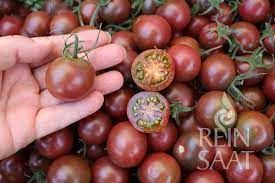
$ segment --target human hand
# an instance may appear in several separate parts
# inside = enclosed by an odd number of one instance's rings
[[[107,94],[119,89],[123,84],[123,77],[118,71],[110,71],[97,76],[91,93],[85,98],[75,102],[63,102],[52,96],[46,88],[45,83],[45,73],[47,69],[47,64],[56,58],[62,56],[62,52],[64,45],[64,40],[68,35],[64,36],[38,37],[32,39],[19,36],[0,37],[0,135],[0,160],[14,153],[29,144],[36,139],[40,138],[65,127],[97,111],[102,106],[104,99],[103,95]],[[111,38],[108,33],[101,31],[96,45],[96,49],[89,53],[89,60],[97,71],[111,67],[121,62],[125,56],[125,50],[121,46],[110,44]],[[78,33],[79,41],[85,41],[83,44],[84,49],[89,49],[96,41],[99,32],[97,29]]]

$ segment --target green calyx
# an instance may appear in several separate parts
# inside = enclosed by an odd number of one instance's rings
[[[271,155],[275,155],[275,140],[273,140],[273,142],[271,146],[266,148],[261,151],[262,153],[263,154],[268,156]]]
[[[41,170],[38,170],[33,172],[31,177],[30,178],[27,183],[46,183],[46,177],[45,173]]]
[[[33,11],[37,11],[41,10],[45,0],[20,0],[20,2],[22,2],[26,7],[31,9]]]
[[[179,117],[180,113],[184,112],[188,112],[192,111],[195,107],[194,106],[192,107],[186,107],[182,106],[182,103],[180,102],[174,102],[170,104],[170,108],[171,116],[174,120],[175,118],[175,120],[178,125],[180,124],[180,120]]]

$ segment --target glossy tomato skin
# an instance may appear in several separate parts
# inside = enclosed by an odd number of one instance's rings
[[[49,167],[51,163],[51,160],[48,159],[39,154],[38,151],[35,150],[30,154],[28,162],[28,166],[34,171],[41,170],[45,172],[47,172]]]
[[[231,6],[225,3],[221,3],[219,7],[220,9],[221,10],[216,10],[214,14],[210,16],[211,21],[216,21],[216,20],[223,24],[227,25],[231,25],[233,21],[233,15]]]
[[[172,46],[179,44],[182,44],[193,48],[199,52],[200,52],[199,44],[196,39],[192,38],[193,37],[183,36],[179,36],[181,37],[177,37],[173,39],[170,43],[171,47]]]
[[[72,149],[74,140],[73,138],[73,134],[70,128],[67,127],[42,138],[37,140],[36,143],[36,147],[39,153],[43,156],[50,159],[56,159],[56,158],[69,153]]]
[[[59,158],[54,161],[51,165],[48,171],[47,178],[47,182],[50,183],[57,183],[61,182],[66,183],[90,183],[91,181],[91,177],[90,168],[87,162],[79,157],[74,155],[67,155]]]
[[[44,11],[40,11],[36,12],[33,12],[28,15],[25,20],[23,25],[22,30],[28,37],[32,37],[45,36],[49,35],[49,30],[50,18],[49,14]]]
[[[108,156],[104,156],[95,161],[95,162],[92,166],[91,170],[92,174],[92,179],[94,183],[128,183],[129,181],[129,172],[127,169],[121,168],[114,164],[112,162],[109,158]]]
[[[192,171],[197,169],[200,168],[206,168],[207,164],[206,165],[205,160],[209,162],[211,164],[212,160],[213,161],[215,150],[213,147],[213,143],[210,137],[208,137],[204,136],[203,141],[200,141],[201,136],[200,132],[196,131],[192,131],[194,132],[189,132],[181,135],[174,146],[173,151],[173,155],[177,160],[185,171]]]
[[[43,10],[47,12],[48,14],[52,16],[56,14],[59,10],[69,10],[69,7],[61,0],[46,0],[43,6]]]
[[[165,96],[168,100],[170,104],[177,103],[179,102],[180,103],[182,107],[193,107],[195,103],[195,100],[193,94],[193,89],[186,84],[184,83],[178,82],[174,82],[163,92]],[[179,114],[181,118],[184,117],[188,116],[188,112],[182,112]]]
[[[71,11],[67,10],[61,10],[63,11],[59,11],[52,19],[50,23],[50,31],[51,35],[56,35],[67,34],[71,32],[77,27],[78,27],[79,24],[77,16]]]
[[[210,23],[206,25],[205,25],[200,32],[198,37],[200,45],[204,48],[213,48],[219,46],[223,46],[225,44],[226,40],[225,38],[219,36],[217,31],[218,27],[217,23]]]
[[[144,133],[152,133],[161,131],[167,124],[169,120],[170,110],[169,106],[169,102],[167,100],[164,96],[157,92],[147,92],[143,91],[136,94],[131,98],[128,104],[127,109],[127,115],[129,120],[134,127],[138,130]]]
[[[227,179],[229,183],[261,183],[263,175],[263,165],[261,161],[258,157],[253,154],[249,154],[247,159],[246,154],[238,154],[238,158],[239,160],[238,162],[234,161],[230,163],[228,168],[226,171]]]
[[[139,49],[144,50],[153,49],[154,47],[161,48],[165,48],[172,36],[172,31],[170,26],[167,21],[163,18],[157,15],[142,15],[138,17],[134,23],[132,30],[134,33],[134,39]]]
[[[87,155],[88,159],[94,161],[103,156],[107,154],[104,148],[105,148],[105,145],[99,145],[93,144],[89,146],[87,151]]]
[[[264,37],[263,44],[268,53],[273,54],[275,54],[275,34],[271,35],[273,36],[269,36],[265,38]],[[275,28],[275,24],[272,25],[272,29],[274,32]]]
[[[163,151],[168,151],[172,148],[176,141],[178,136],[178,132],[176,127],[173,122],[169,122],[166,127],[163,128],[160,132],[152,133],[148,134],[148,144],[152,151],[156,152]]]
[[[221,53],[216,53],[209,55],[203,63],[202,66],[200,74],[200,78],[203,85],[207,90],[225,90],[235,77],[236,73],[234,62],[228,55]]]
[[[123,87],[117,91],[110,94],[106,96],[105,97],[104,105],[104,109],[108,115],[109,115],[114,119],[117,121],[123,120],[127,118],[127,106],[128,102],[130,99],[134,94],[132,91],[125,87]]]
[[[0,161],[0,182],[6,183],[21,183],[26,181],[25,172],[26,172],[26,168],[24,159],[18,154],[14,154]]]
[[[172,58],[171,57],[166,51],[158,49],[152,49],[144,51],[137,56],[132,64],[131,70],[131,74],[133,79],[137,86],[147,91],[160,91],[168,87],[172,82],[174,78],[175,74],[175,65]]]
[[[243,111],[245,112],[241,112],[238,116],[238,119],[236,123],[236,127],[235,127],[242,135],[242,136],[247,140],[243,141],[235,135],[233,143],[236,144],[237,149],[241,150],[256,151],[256,152],[260,151],[269,146],[272,144],[274,138],[274,134],[272,125],[267,117],[263,114],[259,112],[253,111]]]
[[[133,50],[128,50],[126,53],[126,58],[119,64],[114,67],[114,69],[120,72],[123,76],[125,81],[128,82],[132,82],[133,80],[131,74],[131,70],[132,64],[137,56],[138,56],[137,52]]]
[[[192,37],[196,38],[200,35],[199,34],[203,27],[209,23],[209,19],[204,16],[197,15],[192,17],[190,22],[186,29],[187,29],[186,31],[187,35],[188,35]]]
[[[125,122],[121,122],[114,126],[111,131],[108,138],[107,143],[107,150],[110,158],[112,162],[118,166],[123,168],[127,168],[136,166],[141,162],[147,151],[147,138],[145,134],[140,132],[133,127],[130,122],[126,121]]]
[[[129,0],[112,0],[105,6],[101,7],[99,14],[102,19],[109,24],[119,24],[127,20],[130,14],[131,8],[131,6]]]
[[[187,26],[190,21],[191,17],[191,11],[189,5],[184,1],[174,0],[170,0],[162,5],[157,9],[156,14],[163,17],[163,18],[167,20],[167,21],[170,25],[173,31],[174,32],[178,32],[183,31],[183,29]]]
[[[263,82],[262,89],[263,87],[263,91],[266,97],[273,102],[275,102],[275,72],[271,72],[273,73],[268,74],[265,78]]]
[[[97,4],[97,0],[86,0],[82,2],[80,9],[80,13],[82,18],[85,25],[89,25],[92,17],[95,12]]]
[[[225,128],[229,128],[233,127],[236,122],[237,118],[237,113],[234,101],[233,100],[229,95],[224,92],[220,91],[212,91],[206,93],[200,97],[196,106],[195,111],[195,117],[198,122],[200,126],[207,128],[214,129],[218,127],[220,128],[220,124],[221,125]]]
[[[175,159],[171,156],[165,153],[161,152],[157,152],[147,156],[141,165],[138,170],[138,176],[140,181],[143,182],[149,183],[164,182],[179,183],[181,179],[181,170],[179,165]]]
[[[142,14],[149,15],[154,14],[157,9],[157,5],[154,0],[144,0],[142,10]]]
[[[233,153],[233,149],[231,145],[231,144],[228,143],[226,139],[217,139],[217,144],[215,144],[215,158],[213,158],[217,161],[213,162],[212,167],[213,169],[218,171],[221,172],[225,170],[229,164]],[[221,160],[224,162],[218,161],[216,160]]]
[[[194,112],[193,112],[188,116],[180,119],[180,123],[179,130],[180,134],[183,134],[189,132],[195,131],[199,131],[200,127],[198,123],[198,122],[195,117]]]
[[[53,96],[64,101],[73,101],[78,100],[86,96],[89,92],[94,82],[95,78],[95,71],[92,65],[88,61],[81,59],[77,59],[61,57],[53,61],[48,67],[46,74],[46,80],[45,78],[47,88]]]
[[[265,114],[268,118],[273,120],[274,122],[275,118],[275,104],[273,104],[266,110]],[[275,123],[272,123],[274,131],[274,135],[275,133]]]
[[[237,22],[233,24],[232,23],[231,29],[232,27],[232,34],[235,40],[240,44],[241,50],[242,52],[247,51],[252,51],[258,47],[259,45],[260,34],[259,31],[256,26],[248,22],[240,21],[242,22]]]
[[[17,35],[19,34],[21,26],[22,26],[22,19],[16,16],[4,16],[0,21],[0,36]]]
[[[79,122],[78,129],[78,134],[81,139],[87,144],[91,145],[92,144],[102,144],[107,141],[108,135],[112,127],[112,122],[109,116],[106,114],[100,111],[99,111],[94,114],[83,119]]]
[[[211,169],[207,169],[202,171],[198,170],[191,173],[187,178],[185,183],[203,183],[224,183],[225,181],[220,173],[216,171]]]
[[[201,68],[201,60],[200,55],[198,51],[188,46],[182,45],[173,45],[168,51],[168,53],[172,58],[174,62],[175,66],[175,80],[181,82],[185,82],[193,80],[199,73]]]
[[[254,104],[253,109],[254,110],[260,111],[261,110],[265,107],[266,103],[266,99],[261,89],[255,86],[253,87],[244,87],[242,88],[242,92],[246,98]],[[245,109],[248,110],[248,108],[244,106]]]
[[[124,47],[127,51],[130,50],[135,50],[137,49],[136,44],[134,40],[134,33],[133,33],[129,31],[117,31],[119,32],[115,32],[112,36],[112,41],[111,41],[112,43],[120,45]]]
[[[275,155],[269,155],[267,156],[261,156],[262,164],[263,162],[263,167],[264,171],[263,178],[262,182],[265,183],[272,183],[274,182],[275,166]]]
[[[238,7],[238,12],[242,20],[247,21],[254,23],[258,23],[267,20],[271,12],[271,8],[269,0],[253,1],[255,0],[242,0],[240,5]]]

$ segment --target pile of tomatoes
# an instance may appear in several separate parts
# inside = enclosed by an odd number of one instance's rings
[[[33,12],[21,4],[12,0],[0,0],[0,36],[17,35],[32,37],[74,33],[99,27],[112,33],[112,43],[122,45],[128,52],[124,61],[113,68],[121,72],[125,81],[124,86],[117,91],[105,96],[104,106],[98,112],[81,120],[70,126],[37,140],[32,144],[12,156],[0,161],[0,182],[7,183],[36,182],[61,183],[125,183],[129,182],[156,183],[275,183],[275,145],[274,141],[275,125],[275,68],[274,64],[275,46],[275,0],[124,0],[93,0],[75,1],[45,0],[42,10]],[[63,66],[56,60],[48,72],[46,78],[48,88],[55,97],[68,101],[79,99],[79,93],[73,96],[74,92],[68,91],[60,95],[53,90],[59,83],[52,83],[59,78],[51,78],[51,72]],[[86,94],[92,85],[95,71],[82,59],[83,79],[91,83],[86,87],[78,86]],[[84,77],[88,72],[92,76],[88,79]],[[77,70],[77,64],[71,64],[71,67]]]

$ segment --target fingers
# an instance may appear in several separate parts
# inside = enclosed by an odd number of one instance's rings
[[[92,91],[98,91],[102,93],[104,95],[111,93],[121,88],[123,84],[123,77],[120,72],[114,71],[109,71],[109,72],[102,74],[96,77],[95,82],[93,86]],[[64,102],[56,98],[50,94],[48,90],[44,90],[40,95],[41,97],[40,102],[42,107],[47,107],[64,103]]]
[[[89,54],[89,60],[97,71],[112,67],[118,64],[124,60],[126,56],[126,53],[124,48],[118,45],[112,44],[110,44],[96,49]],[[34,69],[33,73],[41,89],[45,89],[46,87],[45,80],[45,76],[47,69],[48,65],[45,65]]]
[[[32,38],[28,38],[20,36],[8,36],[0,38],[0,55],[3,59],[0,63],[0,71],[5,70],[12,66],[16,63],[30,63],[35,67],[51,61],[55,58],[62,55],[62,51],[64,47],[64,40],[70,35],[60,35],[58,36],[42,37]],[[82,44],[84,49],[89,49],[93,46],[96,41],[98,36],[98,41],[95,47],[99,47],[106,44],[110,43],[111,39],[110,35],[106,32],[100,31],[100,35],[98,30],[89,30],[78,33],[79,41],[86,41]],[[74,41],[73,35],[68,41],[68,43]]]
[[[40,138],[45,136],[53,132],[63,128],[73,123],[78,121],[83,118],[99,110],[100,108],[103,104],[104,98],[102,94],[99,92],[95,91],[91,93],[88,96],[81,100],[76,102],[64,103],[59,105],[55,105],[50,107],[42,108],[38,113],[36,119],[35,126],[36,134],[36,138]]]

